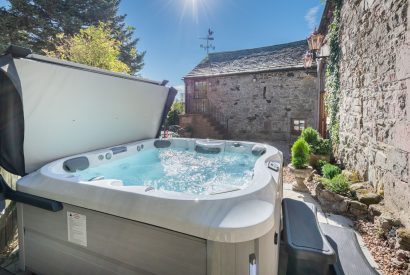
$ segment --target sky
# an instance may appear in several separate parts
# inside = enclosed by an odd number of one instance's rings
[[[127,14],[126,23],[136,27],[136,37],[141,38],[137,49],[146,51],[145,66],[141,72],[142,76],[156,80],[165,79],[170,80],[170,85],[179,86],[183,84],[182,78],[202,60],[207,53],[199,47],[202,42],[199,38],[206,36],[209,27],[214,31],[214,39],[215,52],[226,51],[260,47],[290,42],[305,39],[319,23],[324,7],[320,0],[122,0],[119,12]]]
[[[284,43],[305,39],[318,25],[324,7],[320,0],[122,0],[119,13],[127,15],[126,24],[136,27],[135,36],[140,39],[138,46],[138,51],[146,51],[144,69],[139,73],[144,77],[155,80],[169,79],[169,84],[181,89],[183,83],[182,78],[202,60],[207,53],[199,47],[202,42],[199,38],[206,36],[209,27],[214,31],[214,39],[215,52],[236,50],[260,47]],[[6,0],[0,0],[0,6],[6,4]]]

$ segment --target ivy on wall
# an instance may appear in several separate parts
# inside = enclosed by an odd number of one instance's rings
[[[326,101],[326,107],[329,118],[329,127],[330,137],[333,144],[339,144],[339,118],[338,114],[339,110],[340,84],[340,79],[339,74],[340,64],[339,66],[341,48],[340,47],[339,35],[340,29],[340,20],[341,0],[334,0],[335,4],[333,14],[333,18],[328,30],[328,39],[329,43],[330,53],[327,64],[326,73],[326,88],[327,92]]]

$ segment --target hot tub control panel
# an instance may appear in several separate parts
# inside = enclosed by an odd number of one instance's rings
[[[269,163],[268,161],[268,168],[276,172],[278,172],[280,167],[279,163],[274,161],[270,161]]]

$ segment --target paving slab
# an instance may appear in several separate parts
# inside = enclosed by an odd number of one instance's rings
[[[327,223],[335,226],[342,227],[352,228],[353,226],[353,221],[350,219],[341,215],[332,214],[330,213],[326,213]]]

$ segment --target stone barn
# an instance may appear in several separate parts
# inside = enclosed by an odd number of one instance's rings
[[[185,100],[186,114],[180,117],[180,123],[182,127],[190,127],[194,137],[207,138],[227,138],[239,140],[248,140],[273,142],[280,141],[290,142],[296,138],[305,127],[318,128],[319,120],[320,99],[317,86],[317,76],[315,67],[307,71],[303,65],[303,58],[308,48],[306,40],[259,48],[225,52],[211,53],[184,77],[185,87]]]

